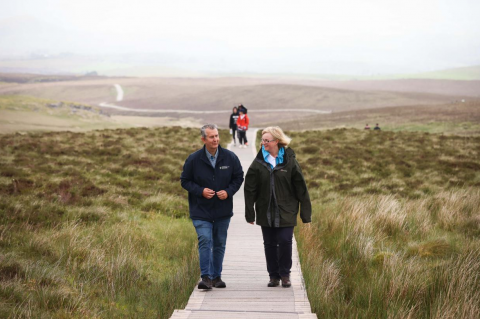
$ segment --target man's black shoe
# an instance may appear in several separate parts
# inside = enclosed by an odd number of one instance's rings
[[[201,281],[200,281],[198,285],[198,289],[212,289],[212,280],[207,276],[203,276]]]
[[[271,277],[269,283],[268,282],[268,287],[275,287],[279,286],[280,280],[281,279]]]
[[[218,288],[226,288],[226,286],[225,282],[223,282],[220,276],[215,278],[212,281],[212,283],[213,287]]]

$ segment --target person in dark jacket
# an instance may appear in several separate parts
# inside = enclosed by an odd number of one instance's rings
[[[201,138],[204,144],[203,148],[193,153],[186,159],[180,179],[182,187],[188,191],[189,210],[192,221],[197,233],[201,275],[202,279],[198,285],[198,289],[225,288],[226,284],[222,281],[221,276],[224,255],[229,224],[233,213],[233,196],[239,189],[244,180],[242,167],[238,158],[233,152],[223,148],[219,145],[218,127],[214,124],[206,124],[201,129]]]
[[[288,145],[291,139],[286,136],[280,127],[267,127],[262,132],[262,146],[256,157],[250,166],[246,175],[244,188],[245,200],[245,218],[248,223],[260,225],[262,230],[267,268],[270,278],[268,287],[277,287],[281,279],[283,287],[291,287],[290,272],[292,264],[292,243],[294,227],[297,223],[297,217],[300,206],[300,216],[303,223],[311,223],[311,203],[306,183],[294,152]]]
[[[232,114],[230,115],[229,128],[230,128],[234,144],[235,147],[236,145],[236,138],[237,124],[237,120],[239,116],[238,110],[237,107],[233,107]]]

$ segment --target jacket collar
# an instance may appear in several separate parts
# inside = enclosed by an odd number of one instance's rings
[[[284,147],[285,151],[283,159],[283,163],[277,165],[274,169],[275,169],[286,166],[288,163],[291,156],[295,156],[295,154],[291,148],[285,148]],[[265,161],[263,154],[263,150],[264,149],[260,148],[255,159],[258,162],[264,165],[268,168],[271,169],[269,163]]]
[[[276,160],[276,165],[283,163],[284,158],[285,148],[284,147],[280,147],[279,150]],[[268,162],[267,158],[269,157],[267,156],[271,156],[269,152],[265,150],[264,146],[262,144],[261,148],[263,157],[266,162]]]
[[[200,157],[202,160],[210,165],[210,167],[212,166],[210,161],[207,157],[206,152],[207,152],[205,144],[202,149],[202,154]],[[217,157],[216,163],[220,163],[219,162],[224,156],[224,150],[219,144],[217,151],[218,156]]]

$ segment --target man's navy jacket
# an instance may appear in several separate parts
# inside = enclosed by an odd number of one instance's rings
[[[190,215],[191,219],[205,220],[212,222],[219,219],[227,218],[233,216],[233,196],[239,189],[244,180],[242,167],[238,158],[233,152],[218,146],[218,155],[214,169],[210,161],[206,155],[205,145],[203,148],[193,153],[186,159],[180,179],[182,187],[188,191],[188,195]],[[209,188],[216,192],[224,190],[228,193],[228,197],[224,200],[220,200],[216,194],[210,200],[202,196],[204,188]]]

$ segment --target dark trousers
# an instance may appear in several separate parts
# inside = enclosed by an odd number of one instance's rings
[[[239,144],[242,145],[248,143],[246,136],[246,131],[238,131]]]
[[[236,127],[234,128],[232,128],[232,136],[234,144],[236,144],[236,134],[237,130]]]
[[[264,245],[267,268],[270,277],[279,278],[282,276],[289,276],[292,265],[292,243],[294,227],[286,227],[274,228],[261,226],[264,241]]]

